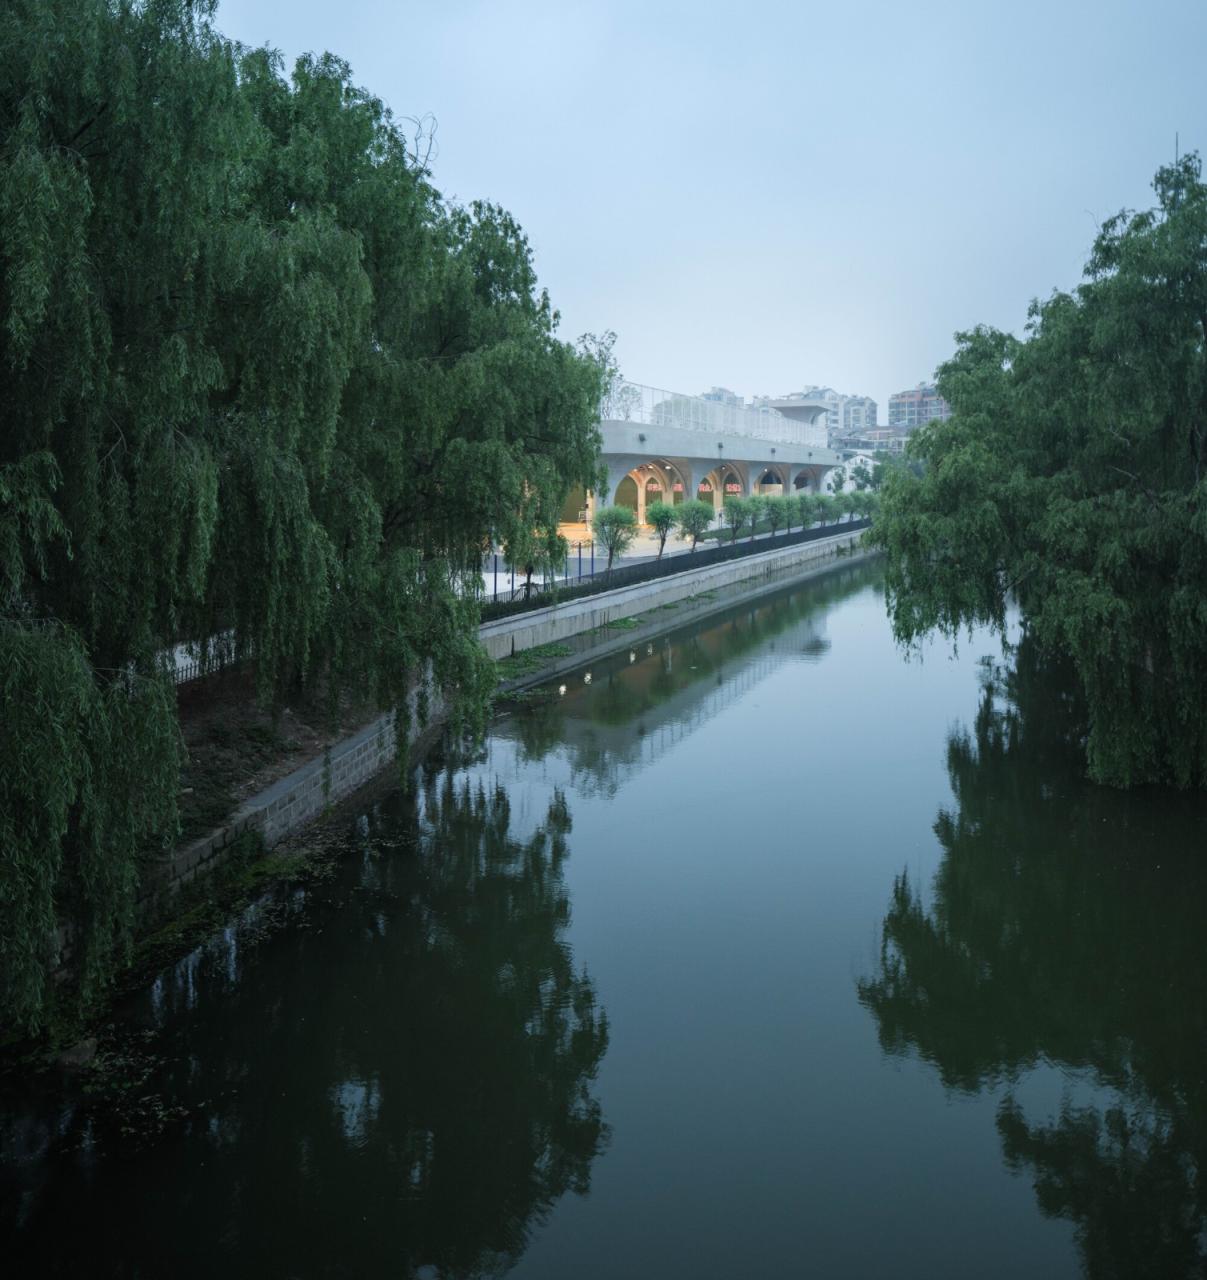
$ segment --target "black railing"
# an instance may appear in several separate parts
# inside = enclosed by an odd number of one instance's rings
[[[568,602],[604,592],[760,553],[868,528],[872,522],[868,519],[859,519],[707,548],[615,568],[608,572],[601,567],[594,575],[575,579],[518,585],[514,590],[488,597],[481,610],[482,621],[490,621],[558,603]],[[596,563],[602,565],[606,560],[596,547]]]
[[[227,630],[211,636],[204,644],[180,642],[167,651],[173,663],[173,678],[176,685],[183,685],[229,669],[240,661],[233,630]]]

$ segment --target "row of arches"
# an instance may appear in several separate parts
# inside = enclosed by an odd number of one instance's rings
[[[721,461],[709,470],[697,470],[669,459],[651,459],[634,465],[626,471],[610,470],[607,499],[598,505],[626,505],[635,511],[639,523],[644,524],[647,507],[656,501],[677,504],[692,498],[710,502],[719,515],[726,497],[745,497],[751,494],[774,495],[819,491],[820,473],[816,468]],[[563,521],[571,523],[589,520],[595,508],[594,496],[579,488],[568,497],[563,514]]]

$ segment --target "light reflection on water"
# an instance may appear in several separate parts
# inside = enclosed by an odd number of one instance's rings
[[[905,663],[889,637],[873,566],[774,594],[617,654],[538,691],[500,719],[480,753],[420,769],[409,791],[381,790],[348,822],[347,853],[334,878],[267,897],[160,976],[134,1004],[125,1026],[135,1082],[113,1116],[82,1098],[4,1109],[0,1229],[41,1274],[521,1276],[950,1275],[1198,1275],[1204,1266],[1207,1029],[1203,804],[1199,798],[1101,793],[1081,781],[1074,712],[1025,653],[1009,689],[981,694],[977,657],[994,649],[986,637]],[[159,1106],[185,1109],[156,1128]],[[139,1079],[139,1052],[157,1064]]]

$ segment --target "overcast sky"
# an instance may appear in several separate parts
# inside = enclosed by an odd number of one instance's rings
[[[501,202],[527,229],[541,281],[562,313],[562,337],[614,328],[623,373],[637,381],[688,393],[723,384],[743,395],[784,393],[813,382],[877,398],[883,423],[889,394],[928,378],[953,348],[952,333],[980,322],[1019,331],[1030,299],[1077,284],[1097,223],[1120,208],[1150,205],[1154,168],[1173,157],[1176,131],[1183,149],[1207,149],[1207,0],[837,0],[833,3],[599,3],[436,0],[423,5],[363,0],[222,0],[217,24],[231,38],[281,49],[289,64],[300,52],[330,50],[351,62],[356,79],[403,116],[432,113],[439,122],[433,180],[447,196]]]

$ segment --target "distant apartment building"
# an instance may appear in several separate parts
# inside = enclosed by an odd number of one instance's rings
[[[713,386],[709,391],[702,393],[700,398],[709,401],[725,404],[736,407],[743,407],[744,403],[742,397],[726,388]]]
[[[849,396],[844,398],[842,409],[842,433],[847,434],[856,434],[877,429],[878,404],[874,399],[864,396]]]
[[[802,423],[802,440],[826,448],[832,440],[847,435],[860,436],[877,426],[877,402],[869,397],[844,395],[828,387],[811,387],[779,397],[756,395],[747,402],[728,388],[715,386],[700,394],[701,399],[734,408],[744,408],[748,411],[785,417]],[[825,413],[819,412],[823,404]]]
[[[888,410],[888,424],[890,428],[899,428],[910,431],[931,420],[947,420],[951,415],[950,405],[940,396],[934,384],[919,383],[915,388],[890,395]]]

